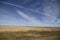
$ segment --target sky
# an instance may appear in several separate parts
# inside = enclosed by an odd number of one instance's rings
[[[10,25],[23,26],[53,26],[60,27],[60,0],[0,0],[0,25]]]

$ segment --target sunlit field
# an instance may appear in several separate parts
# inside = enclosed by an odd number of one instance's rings
[[[30,27],[26,27],[22,26],[24,27],[20,27],[14,26],[16,27],[12,26],[0,26],[0,40],[60,40],[60,28],[58,27],[34,27],[28,26]]]

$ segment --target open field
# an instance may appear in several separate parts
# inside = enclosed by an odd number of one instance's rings
[[[20,26],[22,27],[16,26],[0,26],[0,40],[60,40],[60,28],[56,27],[49,27],[51,28],[47,27],[29,27],[31,26],[27,27],[23,26],[24,27]]]

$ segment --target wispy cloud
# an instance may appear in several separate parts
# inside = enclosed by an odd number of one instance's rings
[[[45,16],[51,17],[51,18],[55,19],[60,22],[59,20],[60,20],[60,19],[57,18],[55,17],[56,14],[54,14],[54,16],[52,16],[52,14],[49,13],[49,14],[45,14],[48,13],[47,11],[49,10],[45,9],[46,11],[44,12],[44,14],[41,12],[40,11],[34,10],[33,9],[28,9],[28,8],[26,8],[19,5],[12,4],[7,2],[0,1],[1,3],[8,4],[8,5],[11,5],[16,7],[23,8],[23,9],[27,9],[27,10],[33,11],[33,12],[39,13],[39,14],[45,15]],[[31,18],[30,20],[32,20]],[[54,12],[55,13],[55,12]],[[28,17],[29,18],[29,17]]]
[[[59,21],[58,17],[57,19],[58,13],[58,5],[56,3],[48,2],[48,4],[46,3],[43,10],[45,15],[48,16],[50,16],[50,20],[53,20],[50,22],[55,22]],[[49,19],[48,17],[47,20]],[[55,1],[54,0],[54,2],[55,2]],[[56,20],[57,20],[58,21],[56,21]]]
[[[31,17],[24,13],[24,12],[17,10],[18,14],[24,18],[30,21],[31,22],[38,22],[38,19],[37,21],[35,17]]]
[[[49,24],[44,23],[40,21],[33,16],[34,17],[29,16],[25,13],[19,10],[17,10],[18,14],[22,17],[28,20],[27,23],[28,21],[30,25],[31,23],[30,27],[31,25],[36,26],[41,26],[45,25],[46,26],[47,25],[48,27]]]

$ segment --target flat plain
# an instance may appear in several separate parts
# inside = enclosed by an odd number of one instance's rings
[[[43,27],[31,26],[0,26],[0,40],[60,40],[60,27]]]

